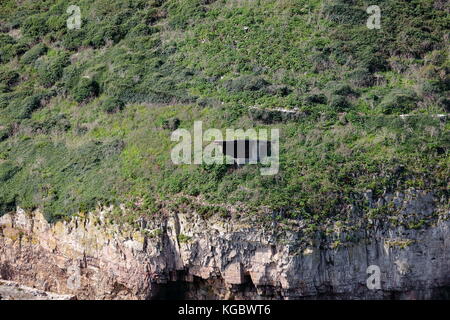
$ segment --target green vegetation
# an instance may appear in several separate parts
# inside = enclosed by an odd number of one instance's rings
[[[212,205],[220,203],[244,203],[250,207],[268,206],[287,219],[311,218],[311,231],[326,217],[339,217],[349,205],[365,206],[361,193],[370,188],[376,197],[386,191],[414,188],[434,190],[439,196],[448,199],[449,153],[449,123],[430,115],[450,112],[450,64],[449,51],[450,7],[445,1],[421,0],[404,1],[380,0],[382,29],[368,30],[365,9],[374,1],[352,0],[209,0],[78,0],[72,3],[81,7],[82,25],[80,30],[67,30],[67,2],[60,0],[32,1],[3,0],[0,9],[0,214],[13,210],[16,205],[29,209],[41,207],[50,221],[94,208],[97,204],[124,203],[144,214],[158,214],[157,201],[171,198],[175,194],[200,195],[211,204],[197,210],[206,220],[211,214],[228,215]],[[195,120],[203,120],[203,128],[281,128],[280,172],[273,176],[260,176],[258,164],[237,169],[227,166],[186,165],[176,166],[171,162],[170,151],[175,143],[169,140],[171,132],[179,127],[191,130]],[[296,113],[278,112],[275,108],[296,109]],[[398,116],[405,113],[412,115],[403,119]]]
[[[180,243],[188,243],[191,239],[192,238],[183,234],[179,234],[178,237],[179,244]]]

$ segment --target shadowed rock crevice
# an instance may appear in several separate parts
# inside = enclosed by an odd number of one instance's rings
[[[176,271],[177,280],[152,284],[152,289],[150,295],[145,299],[152,300],[216,300],[225,298],[229,300],[251,299],[259,294],[249,275],[246,275],[242,284],[227,284],[222,277],[216,277],[209,279],[203,279],[199,277],[190,275],[185,271]],[[261,288],[260,292],[270,292],[274,289],[266,288],[268,289]],[[270,293],[265,297],[270,299]],[[273,298],[278,298],[281,296],[273,296]]]

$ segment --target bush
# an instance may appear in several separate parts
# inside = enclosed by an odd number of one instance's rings
[[[44,121],[36,122],[32,122],[31,125],[33,132],[43,133],[47,134],[53,130],[55,130],[55,129],[60,132],[64,132],[70,129],[71,127],[70,121],[68,120],[64,114],[59,114],[52,116],[43,120]]]
[[[375,79],[372,73],[366,68],[358,68],[354,70],[354,71],[350,73],[349,78],[352,84],[356,86],[357,87],[368,87],[373,85],[375,81]]]
[[[47,21],[46,17],[42,15],[32,15],[26,19],[22,25],[22,30],[24,34],[34,37],[42,37],[48,32]]]
[[[326,104],[327,102],[327,97],[323,94],[309,94],[304,97],[304,102],[306,105],[317,104]]]
[[[285,85],[271,85],[266,88],[265,87],[265,92],[271,95],[277,95],[283,97],[289,95],[290,92],[291,94],[291,90]]]
[[[346,97],[338,95],[333,95],[332,97],[331,95],[329,106],[335,111],[340,112],[347,111],[351,106],[351,104]]]
[[[93,25],[88,28],[87,34],[84,41],[83,40],[83,45],[90,46],[97,48],[104,46],[108,41],[113,41],[111,42],[116,43],[126,35],[123,29],[122,31],[118,23],[121,22],[116,19],[112,19],[110,20],[101,22]]]
[[[6,139],[10,136],[11,131],[9,127],[4,127],[0,129],[0,142],[5,140]]]
[[[42,43],[36,45],[26,52],[21,58],[21,63],[25,65],[34,63],[39,57],[47,53],[48,48]]]
[[[0,70],[0,84],[2,84],[8,87],[10,87],[17,83],[20,77],[20,76],[16,71],[8,70]]]
[[[0,182],[5,182],[13,177],[15,174],[19,169],[17,166],[13,165],[14,164],[10,161],[5,161],[0,163]]]
[[[363,25],[365,21],[367,16],[364,10],[359,7],[351,5],[354,4],[352,1],[340,0],[336,0],[324,6],[324,11],[327,17],[332,21],[336,23],[342,24]]]
[[[111,98],[107,98],[102,104],[102,108],[105,112],[110,113],[114,113],[123,110],[123,109],[125,105],[123,101],[119,99],[110,97]]]
[[[450,98],[442,97],[440,99],[439,97],[438,104],[443,107],[446,112],[450,112]]]
[[[14,195],[9,194],[5,193],[0,193],[0,216],[4,214],[15,210],[16,206]]]
[[[409,57],[419,58],[425,53],[433,49],[434,48],[432,35],[428,31],[424,31],[423,28],[418,28],[410,27],[406,28],[397,34],[395,54],[399,56],[405,55]]]
[[[163,129],[167,129],[171,131],[177,130],[180,124],[180,120],[177,118],[172,118],[163,121],[163,126],[162,124]]]
[[[78,84],[73,90],[73,98],[79,103],[85,102],[87,100],[93,97],[98,96],[99,92],[99,86],[97,82],[89,78],[81,78]]]
[[[310,58],[313,67],[312,70],[315,73],[319,73],[327,70],[331,68],[332,64],[329,57],[329,51],[328,54],[322,52],[314,54]]]
[[[384,97],[379,106],[382,113],[387,114],[396,114],[407,113],[411,111],[415,108],[417,100],[415,93],[409,90],[401,89],[393,89],[389,94]]]
[[[24,95],[20,94],[22,93],[12,92],[8,92],[10,93],[6,93],[0,94],[0,109],[2,109],[6,108],[10,105],[13,100],[23,98]]]
[[[14,57],[17,53],[17,51],[15,45],[15,41],[11,36],[3,34],[0,34],[0,63],[5,63],[7,62]]]
[[[15,44],[15,40],[10,35],[6,34],[0,34],[0,43],[1,47],[8,46],[6,45],[11,45]]]
[[[153,28],[148,26],[147,24],[141,23],[131,29],[127,34],[127,38],[132,38],[140,36],[145,36],[150,35],[156,30]]]
[[[51,15],[46,22],[47,25],[49,30],[54,31],[59,31],[65,28],[66,26],[66,21],[67,17],[64,15],[57,13],[59,14]]]
[[[64,68],[64,69],[61,81],[65,90],[67,92],[75,87],[78,83],[80,79],[83,69],[79,68],[77,64],[72,64]]]
[[[340,83],[336,84],[332,84],[331,90],[331,94],[334,95],[338,95],[346,97],[353,96],[357,95],[356,91],[349,85],[344,83]]]
[[[83,29],[79,30],[74,29],[76,30],[71,30],[64,35],[62,39],[62,44],[65,49],[70,50],[74,50],[78,48],[82,45],[83,41],[86,37],[85,32]]]
[[[252,91],[257,91],[267,87],[271,84],[261,77],[246,75],[233,80],[229,80],[224,83],[224,87],[227,91],[231,92]]]
[[[37,110],[41,107],[41,103],[40,102],[41,96],[39,95],[32,95],[34,96],[30,96],[23,98],[25,99],[19,99],[13,100],[9,108],[11,111],[10,113],[14,118],[19,119],[25,119],[30,117],[33,111]]]
[[[376,43],[376,39],[373,39],[373,34],[367,34],[367,32],[371,30],[366,29],[363,33],[359,35],[359,41],[353,43],[354,50],[358,52],[357,53],[355,59],[356,69],[362,69],[360,72],[364,69],[371,73],[385,71],[389,69],[386,57],[380,45]],[[343,44],[345,45],[345,41]]]
[[[65,67],[70,64],[70,60],[68,54],[64,52],[59,52],[52,56],[44,56],[38,59],[35,64],[41,83],[46,87],[50,87],[56,83],[61,77],[63,73]]]

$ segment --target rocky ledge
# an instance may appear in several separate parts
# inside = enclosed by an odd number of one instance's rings
[[[33,288],[27,287],[11,281],[0,280],[0,300],[74,300],[76,296],[70,295],[64,295],[47,292]]]

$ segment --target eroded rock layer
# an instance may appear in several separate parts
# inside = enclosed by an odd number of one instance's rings
[[[170,212],[157,219],[142,221],[139,228],[114,224],[108,215],[113,208],[104,208],[91,214],[74,216],[71,220],[49,224],[39,211],[29,213],[19,208],[17,212],[0,217],[0,278],[14,281],[46,291],[73,295],[80,299],[169,299],[173,298],[198,299],[316,299],[354,298],[363,299],[405,299],[450,298],[450,227],[448,203],[439,202],[432,193],[413,191],[407,194],[386,195],[376,203],[367,195],[373,206],[391,204],[397,207],[400,216],[428,217],[432,215],[437,217],[433,223],[425,227],[408,229],[401,226],[384,225],[378,221],[370,229],[363,229],[354,232],[352,241],[342,243],[327,239],[327,235],[318,235],[308,242],[301,242],[295,232],[286,230],[282,241],[276,239],[274,230],[257,227],[251,219],[204,219],[194,213]],[[369,289],[367,283],[369,265],[380,269],[380,287]]]

